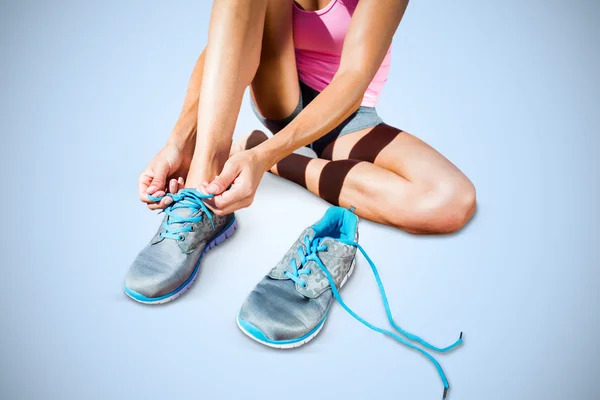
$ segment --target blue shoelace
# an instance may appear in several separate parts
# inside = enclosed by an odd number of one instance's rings
[[[202,220],[203,214],[198,215],[194,217],[182,217],[173,212],[174,210],[184,208],[191,209],[193,213],[202,210],[209,219],[214,230],[213,217],[204,203],[203,199],[213,198],[213,194],[204,194],[192,189],[181,189],[177,194],[168,193],[164,196],[158,197],[147,195],[150,200],[157,202],[168,196],[172,198],[173,202],[169,207],[165,208],[164,212],[168,217],[161,225],[166,230],[159,235],[164,238],[181,241],[184,240],[182,233],[192,231],[193,227],[191,225],[181,226],[186,223],[195,223]],[[171,226],[175,224],[180,226]]]
[[[290,262],[291,271],[287,270],[283,274],[302,287],[306,287],[306,282],[299,278],[302,275],[310,275],[313,271],[309,268],[303,268],[308,260],[306,255],[315,254],[319,251],[323,251],[327,250],[327,245],[321,245],[321,239],[311,241],[306,235],[304,238],[304,244],[307,250],[306,254],[302,246],[299,246],[297,250],[300,261],[300,266],[297,264],[296,259],[291,259]]]
[[[327,237],[319,238],[312,240],[305,236],[304,243],[306,250],[301,246],[297,249],[301,265],[299,266],[294,258],[290,262],[291,271],[287,270],[283,273],[302,287],[306,287],[306,282],[299,278],[302,275],[309,275],[312,271],[308,268],[303,268],[308,261],[314,261],[324,272],[330,284],[334,297],[342,307],[353,317],[364,325],[373,330],[388,336],[402,344],[421,353],[433,363],[441,379],[444,386],[443,399],[445,399],[449,388],[449,384],[443,370],[437,360],[426,351],[407,341],[395,333],[378,327],[365,320],[348,307],[342,299],[330,273],[318,256],[317,252],[326,250],[327,246],[320,243]],[[396,324],[393,318],[385,290],[377,269],[375,265],[366,252],[358,243],[350,240],[331,238],[345,244],[357,247],[368,262],[371,268],[378,286],[388,320],[394,329],[410,340],[418,342],[423,346],[431,350],[442,353],[452,350],[463,343],[461,332],[458,340],[452,345],[442,348],[432,345],[419,337],[404,330]]]

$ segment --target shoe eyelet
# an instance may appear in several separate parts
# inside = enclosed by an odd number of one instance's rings
[[[181,235],[179,235],[178,240],[183,242],[184,240],[185,242],[185,236]]]
[[[313,272],[312,269],[308,269],[307,271],[307,275],[312,275]]]
[[[304,283],[300,286],[303,288],[306,288],[307,287],[307,283],[305,281],[301,281]]]

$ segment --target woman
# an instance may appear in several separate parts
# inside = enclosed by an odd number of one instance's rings
[[[390,67],[391,41],[409,0],[215,0],[211,17],[208,43],[193,72],[181,115],[166,147],[150,163],[139,180],[140,198],[153,209],[166,208],[162,227],[132,263],[125,280],[125,292],[134,300],[151,305],[171,301],[186,291],[195,280],[203,254],[232,235],[237,226],[233,211],[250,205],[262,176],[267,170],[299,184],[333,204],[352,208],[359,216],[415,233],[449,233],[460,229],[475,212],[475,190],[467,178],[445,158],[417,138],[383,123],[374,108]],[[321,330],[334,296],[350,314],[370,328],[389,335],[426,355],[435,365],[444,385],[444,399],[449,386],[441,367],[433,357],[394,334],[368,324],[344,305],[335,287],[341,288],[353,269],[357,242],[356,217],[348,210],[332,208],[321,221],[306,230],[278,264],[251,292],[237,317],[238,325],[246,335],[268,346],[279,348],[297,347],[311,340]],[[271,139],[258,130],[232,147],[231,140],[244,91],[249,84],[256,114],[275,135]],[[453,345],[440,350],[396,326],[386,306],[390,323],[398,332],[428,348],[442,353],[462,344],[462,335]],[[292,152],[309,144],[319,158],[309,158]],[[328,266],[318,257],[318,252],[328,252]],[[309,264],[317,270],[311,284],[301,278],[314,274]]]
[[[469,180],[450,162],[432,148],[412,135],[382,123],[374,107],[389,72],[391,42],[409,0],[215,0],[211,14],[208,44],[196,63],[180,117],[167,144],[150,163],[139,179],[139,198],[152,209],[164,208],[174,200],[166,192],[175,193],[182,187],[196,188],[215,196],[209,204],[216,216],[224,216],[251,204],[263,173],[268,171],[297,183],[331,203],[345,207],[355,207],[358,216],[417,234],[450,233],[459,230],[473,215],[475,208],[475,189]],[[232,147],[231,140],[246,86],[251,86],[252,103],[259,118],[275,135],[268,139],[264,133],[256,131]],[[318,154],[315,159],[292,153],[307,144]]]

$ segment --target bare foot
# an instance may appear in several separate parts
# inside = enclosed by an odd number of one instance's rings
[[[254,130],[247,135],[233,142],[231,148],[230,153],[230,157],[235,154],[239,152],[253,148],[267,140],[268,140],[268,136],[263,132],[259,130]]]

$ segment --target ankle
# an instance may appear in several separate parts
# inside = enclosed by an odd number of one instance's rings
[[[226,156],[218,155],[199,157],[194,155],[185,185],[189,188],[194,188],[202,185],[206,182],[211,182],[214,178],[220,174],[227,159],[228,152]]]

